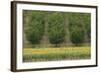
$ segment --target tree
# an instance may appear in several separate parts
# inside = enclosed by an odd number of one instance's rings
[[[81,15],[83,14],[80,13],[78,13],[74,14],[76,13],[72,14],[74,13],[71,14],[72,18],[70,18],[70,22],[69,26],[71,27],[69,27],[70,33],[70,38],[71,42],[75,44],[76,46],[82,43],[83,43],[85,34],[84,31],[84,25],[83,20]]]
[[[23,30],[25,30],[25,34],[27,35],[25,35],[28,41],[33,44],[37,44],[41,42],[40,41],[43,35],[44,31],[44,20],[43,16],[44,18],[44,13],[41,11],[30,11],[28,12],[29,16],[28,16],[24,19],[29,19],[29,20],[26,24],[25,22],[25,27],[27,27]]]
[[[50,13],[49,15],[48,22],[49,26],[48,27],[48,34],[50,43],[55,44],[56,47],[60,46],[58,44],[62,43],[63,41],[64,43],[65,38],[65,34],[64,25],[64,18],[62,13],[58,12],[53,12],[55,13]]]
[[[85,26],[85,32],[87,36],[88,41],[90,42],[91,38],[91,14],[89,13],[85,14],[81,17],[83,17],[83,21]]]

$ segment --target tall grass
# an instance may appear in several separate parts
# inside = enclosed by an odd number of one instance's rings
[[[32,62],[36,61],[34,62],[39,61],[47,61],[62,60],[72,60],[83,59],[87,59],[91,58],[91,51],[90,47],[65,47],[67,48],[63,47],[61,48],[24,48],[23,51],[23,62]]]

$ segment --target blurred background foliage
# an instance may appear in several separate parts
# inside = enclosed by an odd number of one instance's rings
[[[90,45],[91,37],[91,14],[89,13],[82,13],[68,12],[64,12],[48,11],[41,11],[27,10],[23,10],[23,22],[24,30],[23,28],[24,35],[23,33],[24,43],[24,47],[52,47],[69,46],[77,46],[86,45]]]

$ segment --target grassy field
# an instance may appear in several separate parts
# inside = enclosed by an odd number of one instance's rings
[[[23,51],[23,62],[31,62],[44,61],[48,61],[63,60],[72,60],[83,59],[87,59],[91,58],[91,51],[90,47],[65,47],[67,48],[61,47],[63,48],[24,48]]]

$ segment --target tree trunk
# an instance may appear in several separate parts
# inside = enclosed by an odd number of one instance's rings
[[[44,47],[48,47],[49,42],[48,37],[48,14],[49,13],[45,14],[44,18],[43,16],[45,22],[44,25],[45,23],[44,30],[44,34],[42,39],[41,42],[42,43]]]

